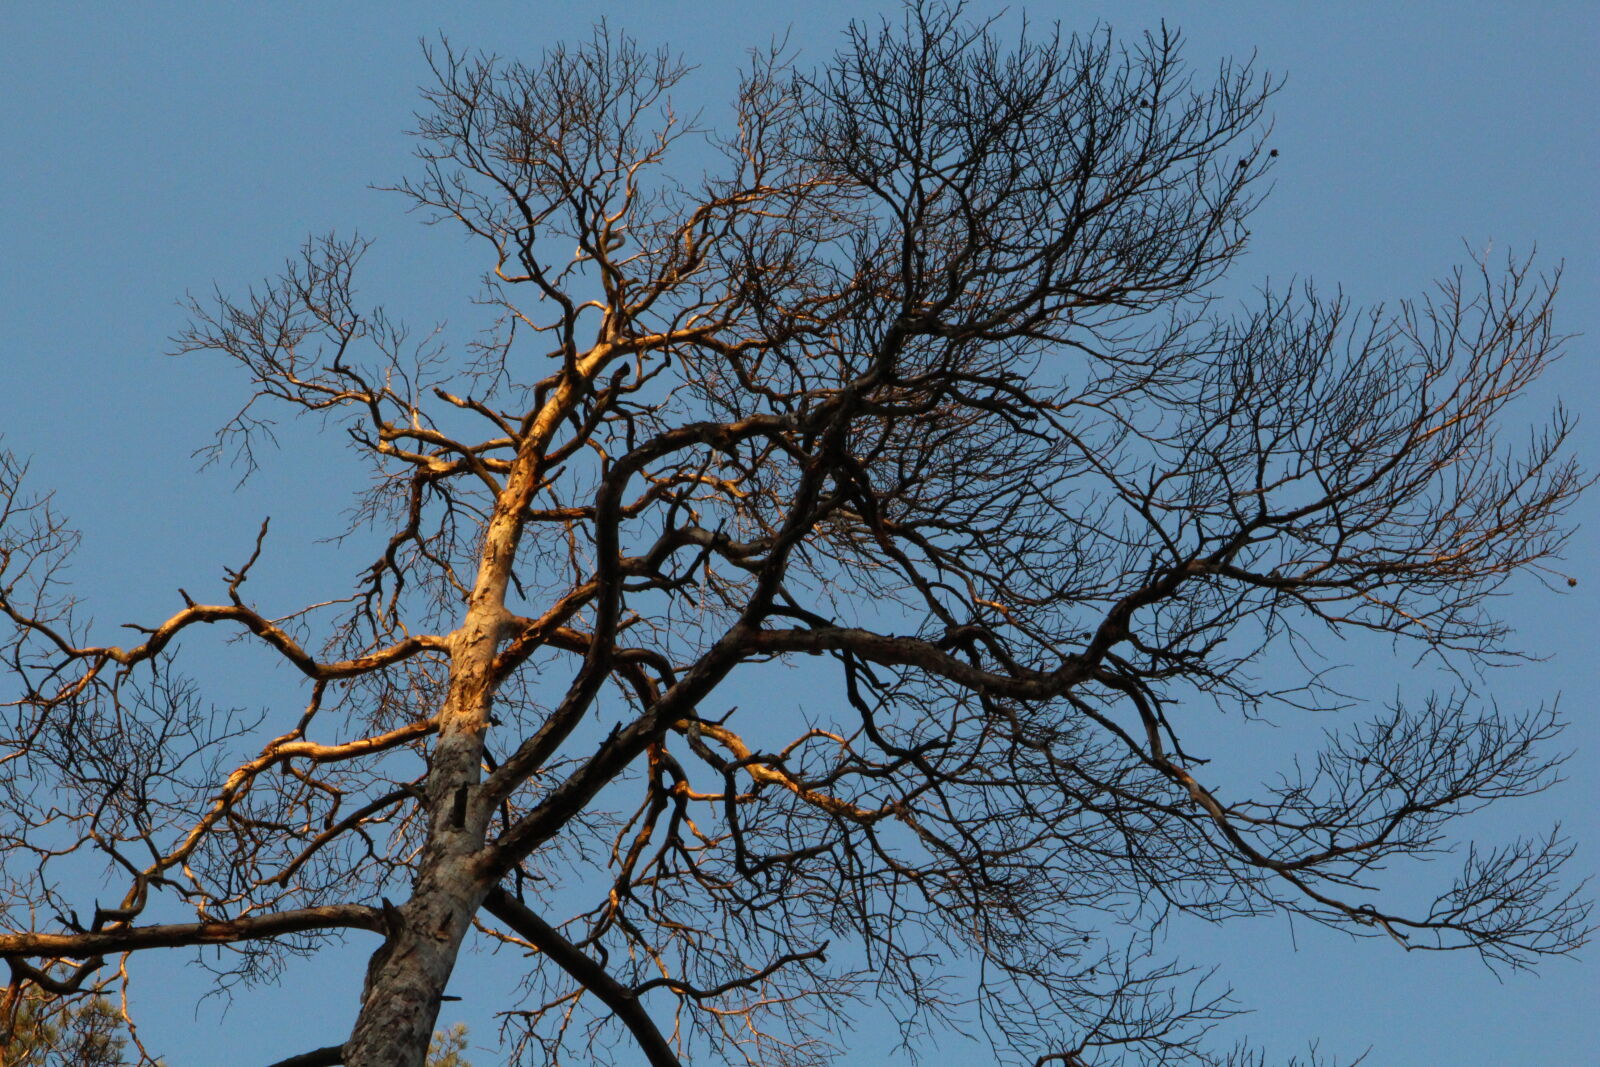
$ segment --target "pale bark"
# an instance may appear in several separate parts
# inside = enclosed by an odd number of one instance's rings
[[[358,1020],[344,1049],[347,1067],[422,1067],[441,1002],[462,942],[495,877],[481,862],[489,807],[479,793],[484,740],[494,699],[494,668],[497,649],[512,626],[505,599],[526,509],[537,485],[545,442],[581,386],[604,362],[603,353],[592,353],[544,406],[514,464],[484,534],[475,583],[463,624],[451,637],[450,684],[425,789],[429,813],[427,837],[410,899],[401,907],[388,909],[388,937],[370,961]]]
[[[349,1067],[422,1067],[441,1001],[463,940],[488,888],[473,860],[483,844],[485,819],[472,794],[479,781],[483,738],[493,697],[489,675],[501,627],[503,584],[497,587],[487,565],[464,625],[454,636],[449,694],[427,781],[428,835],[410,899],[400,907],[387,909],[387,937],[369,964],[358,1021],[344,1050]],[[494,538],[508,536],[504,522],[491,526],[484,553],[487,562],[504,550]]]
[[[346,1067],[423,1067],[442,998],[462,942],[483,897],[483,887],[449,849],[442,849],[425,864],[411,900],[396,910],[397,919],[383,947],[372,958],[358,1021],[345,1048]]]

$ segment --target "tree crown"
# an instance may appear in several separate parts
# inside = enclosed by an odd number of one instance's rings
[[[1552,782],[1552,710],[1509,714],[1463,690],[1369,714],[1259,785],[1234,776],[1227,725],[1244,715],[1345,706],[1307,653],[1329,639],[1376,634],[1465,673],[1515,654],[1491,599],[1519,574],[1546,574],[1568,535],[1561,517],[1583,485],[1561,410],[1530,438],[1506,438],[1507,408],[1559,353],[1549,279],[1519,261],[1458,271],[1421,300],[1365,313],[1305,286],[1228,315],[1214,298],[1271,163],[1263,111],[1274,87],[1245,63],[1194,75],[1166,30],[1120,46],[1106,34],[1001,39],[954,8],[916,2],[897,20],[852,26],[842,51],[817,72],[796,71],[779,48],[753,56],[724,130],[704,130],[670,108],[684,65],[607,30],[529,65],[437,46],[417,131],[421,172],[397,188],[433,219],[464,228],[488,254],[484,299],[497,323],[460,359],[356,298],[361,239],[317,238],[261,289],[196,305],[180,349],[232,360],[253,390],[215,445],[252,468],[277,410],[317,413],[339,424],[373,473],[354,516],[382,545],[346,594],[257,605],[247,583],[269,529],[209,602],[191,597],[132,645],[97,645],[59,579],[75,536],[7,457],[0,473],[0,609],[12,622],[4,653],[18,687],[1,766],[13,988],[91,989],[107,954],[226,942],[251,978],[347,929],[380,934],[351,1040],[294,1062],[421,1063],[456,955],[471,926],[531,954],[526,996],[506,1017],[518,1054],[554,1062],[565,1047],[676,1064],[689,1050],[752,1063],[819,1063],[862,998],[886,1000],[912,1033],[976,1010],[1001,1053],[1033,1063],[1245,1062],[1202,1043],[1225,998],[1177,995],[1187,972],[1150,956],[1148,937],[1175,910],[1213,918],[1284,911],[1416,949],[1465,949],[1512,968],[1579,946],[1588,906],[1556,880],[1570,850],[1557,835],[1467,853],[1460,873],[1418,909],[1377,893],[1385,865],[1440,853],[1455,818]],[[185,634],[209,625],[237,630],[305,678],[304,703],[254,721],[212,712],[177,666]],[[729,682],[794,664],[816,692],[801,721],[772,705],[732,707]],[[71,873],[92,856],[125,882],[115,908],[85,903]],[[951,993],[953,959],[972,960],[974,993]],[[674,168],[681,157],[714,160],[695,181]]]

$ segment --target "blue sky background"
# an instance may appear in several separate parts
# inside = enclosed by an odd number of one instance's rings
[[[713,121],[745,48],[786,31],[804,61],[826,56],[847,19],[893,9],[893,4],[817,2],[780,8],[715,0],[699,3],[477,3],[460,12],[433,4],[0,4],[0,431],[86,535],[73,575],[104,626],[164,615],[180,583],[198,594],[245,554],[262,515],[273,515],[275,548],[256,580],[258,596],[336,595],[362,560],[316,540],[339,531],[354,467],[311,423],[285,426],[290,447],[241,490],[228,470],[197,473],[190,455],[246,396],[226,367],[162,355],[185,318],[177,299],[217,287],[234,292],[273,272],[309,233],[358,230],[379,240],[365,267],[363,292],[421,328],[444,321],[459,340],[476,322],[467,299],[483,266],[455,233],[418,227],[397,197],[368,189],[410,172],[407,129],[425,72],[417,40],[443,31],[457,44],[529,59],[603,15],[647,43],[669,42],[702,68],[683,97]],[[1085,30],[1099,20],[1128,35],[1166,20],[1185,31],[1195,67],[1256,51],[1261,67],[1289,77],[1275,104],[1276,189],[1254,219],[1254,246],[1232,276],[1238,294],[1269,279],[1312,278],[1361,302],[1414,296],[1472,251],[1538,248],[1542,264],[1566,263],[1557,327],[1578,335],[1541,397],[1562,397],[1582,419],[1576,446],[1590,468],[1599,468],[1600,227],[1595,190],[1600,187],[1600,4],[1183,4],[1043,2],[1027,7],[1032,19]],[[1324,1051],[1351,1055],[1372,1045],[1371,1065],[1585,1064],[1600,1044],[1600,973],[1591,962],[1551,961],[1540,974],[1497,978],[1468,956],[1406,955],[1386,941],[1359,942],[1275,920],[1173,931],[1165,947],[1197,964],[1215,962],[1254,1014],[1231,1028],[1287,1055],[1320,1038]],[[1488,839],[1561,822],[1581,844],[1580,871],[1600,871],[1599,722],[1596,718],[1600,492],[1581,505],[1567,570],[1581,582],[1572,596],[1523,585],[1501,605],[1528,649],[1550,658],[1490,679],[1501,704],[1514,708],[1560,694],[1575,757],[1564,786],[1495,814],[1479,827]],[[282,988],[193,1004],[209,985],[205,972],[173,962],[134,961],[145,1040],[174,1066],[265,1062],[343,1038],[354,1010],[366,942],[344,954],[292,968]],[[298,692],[248,649],[218,644],[202,651],[226,678],[218,703],[292,707]],[[506,992],[501,961],[464,957],[447,1012],[487,1038]],[[877,1063],[893,1035],[866,1021],[844,1063]],[[944,1063],[988,1063],[981,1048],[953,1038],[932,1053]]]

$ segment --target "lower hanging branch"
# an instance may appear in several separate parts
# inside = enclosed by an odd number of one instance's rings
[[[575,980],[592,993],[627,1027],[644,1052],[651,1067],[682,1067],[679,1058],[643,1007],[634,991],[625,987],[518,899],[500,887],[494,887],[485,899],[485,909],[518,934],[526,939]]]
[[[268,1067],[341,1067],[344,1063],[343,1045],[326,1047],[290,1057],[270,1065]]]
[[[193,923],[169,924],[58,934],[30,932],[0,935],[0,959],[28,957],[85,959],[90,957],[149,949],[240,942],[300,932],[339,928],[356,928],[381,933],[385,930],[382,909],[364,905],[349,904],[310,907],[265,915]]]

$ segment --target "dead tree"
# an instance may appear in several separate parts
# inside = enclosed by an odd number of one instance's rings
[[[1196,77],[1165,30],[1122,46],[1102,35],[1001,40],[953,9],[914,2],[896,22],[854,28],[830,64],[807,73],[775,52],[754,58],[720,134],[686,123],[667,102],[685,67],[606,31],[530,66],[438,47],[418,133],[421,168],[399,191],[482,242],[497,326],[459,358],[412,342],[398,321],[354,298],[360,240],[316,239],[265,288],[198,307],[180,348],[233,360],[254,391],[216,443],[248,465],[276,409],[316,412],[342,426],[373,472],[357,515],[381,549],[347,592],[308,591],[305,604],[258,604],[247,582],[268,534],[216,590],[148,623],[137,645],[100,644],[59,579],[75,535],[7,460],[0,556],[10,699],[0,763],[7,929],[0,941],[16,990],[110,989],[147,950],[228,944],[251,973],[354,929],[378,936],[353,1035],[297,1062],[419,1066],[460,947],[474,926],[529,953],[526,998],[504,1014],[520,1056],[771,1064],[826,1062],[832,1028],[862,997],[886,1000],[910,1033],[971,1009],[1004,1056],[1031,1063],[1224,1062],[1200,1038],[1229,1009],[1136,948],[1174,910],[1212,917],[1286,912],[1412,949],[1466,950],[1515,968],[1582,943],[1587,906],[1557,882],[1568,848],[1555,836],[1473,851],[1430,906],[1403,906],[1377,890],[1377,870],[1450,848],[1455,818],[1552,781],[1552,711],[1504,712],[1473,689],[1366,712],[1289,652],[1367,632],[1472,674],[1515,653],[1489,599],[1519,575],[1549,576],[1582,475],[1564,455],[1565,417],[1507,436],[1503,411],[1556,357],[1551,278],[1479,263],[1397,310],[1362,312],[1308,290],[1265,295],[1250,314],[1224,314],[1210,295],[1240,249],[1268,160],[1263,110],[1274,86],[1245,64]],[[303,675],[305,690],[257,722],[213,713],[178,666],[195,627],[233,630]],[[1208,767],[1246,717],[1342,707],[1324,750],[1255,779]],[[781,707],[734,707],[725,683],[788,667],[806,681],[805,722]],[[111,866],[109,897],[72,875],[90,858]]]

